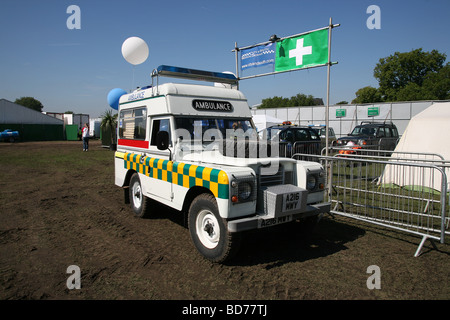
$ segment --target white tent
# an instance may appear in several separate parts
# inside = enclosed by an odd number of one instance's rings
[[[283,123],[283,120],[267,115],[253,115],[252,118],[258,132],[265,129],[265,128]]]
[[[446,162],[450,164],[450,102],[439,102],[432,105],[412,118],[409,123],[396,148],[392,158],[409,158],[419,159],[421,163],[425,163],[431,165],[439,165],[441,163],[435,161],[441,159],[430,155],[423,155],[419,157],[410,153],[433,154],[441,155]],[[387,165],[384,171],[381,181],[382,184],[392,184],[417,188],[424,187],[431,188],[440,192],[442,185],[441,173],[435,169],[426,168],[415,166],[409,166]],[[418,164],[418,161],[410,161]],[[392,159],[391,161],[401,161]]]

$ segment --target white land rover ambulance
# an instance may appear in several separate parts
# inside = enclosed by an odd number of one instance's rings
[[[300,219],[316,219],[330,210],[330,203],[324,202],[325,184],[325,171],[318,162],[308,162],[278,157],[278,146],[276,142],[258,141],[249,106],[244,95],[233,87],[238,82],[233,74],[211,72],[167,66],[160,66],[152,72],[152,86],[121,96],[119,104],[117,149],[115,153],[115,184],[124,189],[125,201],[130,203],[135,214],[139,217],[152,216],[151,201],[156,201],[185,213],[192,240],[198,251],[206,258],[215,262],[222,262],[230,258],[238,250],[242,232],[253,229],[269,227]],[[159,84],[159,75],[215,82],[214,86],[205,85],[172,83]]]

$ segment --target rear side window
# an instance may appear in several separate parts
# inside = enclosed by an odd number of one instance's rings
[[[386,127],[385,130],[385,136],[390,138],[391,136],[392,138],[391,128]]]
[[[398,137],[399,136],[398,133],[397,128],[393,127],[392,130],[392,136],[394,137]]]
[[[119,117],[119,138],[124,139],[128,139],[145,140],[146,134],[146,128],[147,124],[146,117],[146,110],[145,106],[140,108],[121,110]]]

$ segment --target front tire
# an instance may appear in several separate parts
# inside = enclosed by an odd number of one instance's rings
[[[146,197],[143,193],[142,185],[141,184],[138,173],[134,173],[130,180],[129,193],[130,203],[133,210],[137,217],[142,218],[148,217],[150,214],[150,199]]]
[[[225,221],[220,217],[217,206],[216,200],[211,194],[200,194],[192,203],[189,210],[188,222],[191,238],[197,250],[207,259],[213,262],[221,263],[231,258],[238,251],[241,237],[240,233],[232,233],[228,231]]]

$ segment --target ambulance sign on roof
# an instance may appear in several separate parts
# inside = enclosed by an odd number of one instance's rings
[[[200,100],[193,100],[192,103],[193,108],[198,111],[208,111],[227,112],[233,112],[233,107],[231,103],[224,101],[201,100]]]

